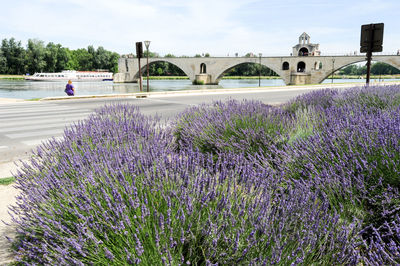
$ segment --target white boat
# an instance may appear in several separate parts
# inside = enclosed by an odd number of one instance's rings
[[[67,81],[69,80],[74,81],[113,81],[113,73],[109,72],[93,71],[81,71],[67,70],[57,73],[36,73],[33,75],[27,75],[23,77],[27,80],[38,81]]]

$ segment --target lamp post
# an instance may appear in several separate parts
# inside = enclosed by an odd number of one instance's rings
[[[332,70],[331,81],[331,85],[333,82],[334,68],[335,59],[332,59]]]
[[[259,53],[259,87],[260,87],[261,73],[261,61],[262,53]]]
[[[149,61],[148,63],[149,57],[149,48],[150,42],[151,41],[147,40],[145,42],[144,40],[145,47],[146,45],[147,61],[147,92],[149,92]]]

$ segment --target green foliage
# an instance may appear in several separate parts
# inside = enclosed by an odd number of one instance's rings
[[[159,76],[163,74],[163,70],[160,66],[158,69],[157,67],[157,73]]]
[[[4,55],[2,50],[0,50],[0,73],[2,74],[7,72],[7,61]]]
[[[393,74],[400,74],[400,70],[388,64],[381,62],[377,62],[371,65],[371,74],[377,75],[386,74],[392,75]]]
[[[388,74],[386,75],[400,74],[400,70],[388,64],[381,62],[376,62],[371,64],[371,74],[373,75],[377,75]],[[355,75],[359,76],[364,75],[367,73],[367,68],[365,65],[359,66],[361,65],[352,64],[340,70],[339,73],[341,75]]]
[[[6,178],[0,178],[0,185],[7,185],[11,184],[15,182],[15,178],[13,177],[10,177]]]
[[[43,72],[46,66],[45,55],[45,49],[44,42],[36,39],[29,39],[28,42],[26,53],[26,71],[29,73]]]
[[[22,46],[20,41],[18,42],[13,38],[9,39],[11,40],[4,39],[2,40],[2,44],[0,50],[2,51],[3,55],[6,59],[6,62],[7,66],[6,66],[4,74],[24,74],[25,70],[25,56],[26,52]]]
[[[204,85],[204,81],[202,80],[195,80],[191,83],[194,85]]]
[[[14,38],[9,39],[11,40],[3,39],[0,49],[0,74],[23,74],[28,73],[32,74],[36,72],[59,72],[63,70],[82,70],[91,71],[99,69],[106,70],[116,73],[118,70],[118,64],[119,54],[114,52],[108,51],[101,46],[96,49],[90,44],[87,49],[83,48],[75,50],[71,50],[62,46],[61,44],[55,44],[51,42],[45,45],[43,41],[35,39],[29,39],[26,50],[21,46],[21,42],[16,42]]]
[[[261,75],[264,76],[279,76],[274,71],[269,68],[265,66],[254,63],[245,63],[236,66],[232,68],[223,75],[228,76],[259,76],[261,70]]]

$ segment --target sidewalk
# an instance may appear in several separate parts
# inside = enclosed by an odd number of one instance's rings
[[[0,98],[0,104],[14,103],[17,102],[23,102],[26,100],[22,99],[8,98]]]
[[[15,235],[15,226],[9,226],[3,223],[11,224],[11,218],[7,211],[9,211],[8,206],[15,204],[16,200],[16,196],[18,195],[18,191],[12,184],[5,186],[0,184],[0,265],[5,265],[12,262],[13,259],[11,249],[10,251],[11,246],[10,243],[6,237],[13,238]]]
[[[12,224],[11,217],[9,214],[9,206],[16,204],[16,198],[18,195],[18,191],[15,187],[15,183],[8,185],[0,185],[0,265],[6,265],[12,262],[13,260],[10,243],[7,238],[11,238],[15,237],[15,225],[9,226],[5,224]],[[18,168],[13,161],[6,163],[0,163],[0,178],[4,178],[11,177],[17,172]]]
[[[11,177],[16,173],[19,168],[15,164],[15,162],[6,162],[4,163],[0,163],[0,179],[2,178],[6,178]]]

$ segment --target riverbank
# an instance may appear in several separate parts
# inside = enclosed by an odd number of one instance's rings
[[[184,76],[149,76],[149,80],[188,80],[189,78],[190,77]],[[259,79],[259,77],[260,76],[225,76],[221,79]],[[260,78],[263,79],[282,79],[278,76],[261,76]],[[146,80],[146,76],[144,76],[143,79]]]
[[[267,80],[276,79],[281,79],[281,77],[277,76],[260,76],[262,77],[256,76],[223,76],[222,78],[223,80],[227,80],[238,79],[238,80],[245,79],[269,79]],[[185,80],[190,79],[186,76],[149,76],[149,80]],[[333,79],[366,79],[366,75],[335,75],[334,74]],[[372,75],[371,74],[370,79],[400,79],[400,74],[398,75]],[[330,76],[326,79],[330,79],[333,77],[331,76]],[[143,76],[144,81],[146,77],[147,76]]]
[[[0,77],[0,79],[7,80],[24,80],[24,76],[22,75],[13,75],[1,74]]]
[[[366,79],[366,75],[335,75],[334,74],[333,79]],[[370,79],[379,79],[383,80],[388,79],[400,79],[400,74],[397,74],[393,75],[370,75]],[[326,79],[331,79],[332,77],[330,76]]]

